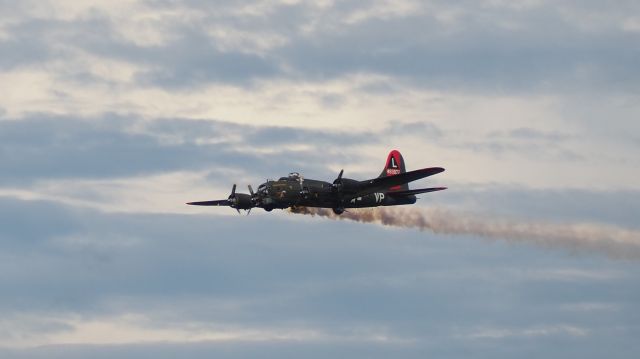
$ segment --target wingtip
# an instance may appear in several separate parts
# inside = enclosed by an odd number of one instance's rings
[[[437,174],[445,171],[446,170],[442,167],[429,167],[427,168],[423,168],[415,171],[420,171],[435,174]]]

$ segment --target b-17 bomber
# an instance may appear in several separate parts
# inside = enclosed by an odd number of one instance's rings
[[[227,199],[206,201],[191,202],[187,205],[208,206],[227,206],[235,209],[239,212],[245,210],[249,212],[254,208],[261,208],[267,211],[292,207],[311,207],[330,208],[338,215],[343,213],[346,209],[385,206],[406,205],[416,203],[417,199],[415,195],[447,189],[444,187],[436,187],[416,189],[410,189],[408,183],[443,172],[445,168],[433,167],[420,169],[407,172],[403,158],[399,151],[393,150],[388,155],[385,166],[381,174],[376,178],[361,181],[343,177],[344,170],[341,170],[336,179],[332,182],[310,179],[306,179],[298,173],[294,172],[277,180],[268,180],[264,183],[260,184],[255,192],[252,187],[248,186],[249,194],[236,192],[236,185],[234,184],[230,195]]]

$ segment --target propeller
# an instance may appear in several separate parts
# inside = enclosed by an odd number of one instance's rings
[[[338,176],[333,182],[332,187],[332,191],[336,193],[338,197],[339,205],[334,208],[333,209],[334,213],[340,215],[344,210],[342,207],[343,196],[342,192],[343,186],[343,182],[342,177],[345,169],[341,169]]]
[[[342,176],[344,172],[344,168],[343,170],[342,168],[338,176],[333,182],[333,186],[332,188],[337,191],[338,190],[340,190],[342,186]]]
[[[240,210],[241,207],[239,206],[240,202],[240,196],[236,195],[236,188],[237,188],[236,184],[233,184],[231,193],[229,197],[228,198],[231,207],[236,209],[239,215],[240,213],[241,215]]]
[[[236,206],[237,206],[237,198],[235,193],[236,189],[236,184],[233,184],[232,188],[231,193],[228,198],[228,200],[230,204],[230,206],[235,208],[239,211]]]
[[[252,186],[249,183],[248,188],[248,189],[250,193],[251,203],[254,205],[256,205],[258,201],[258,198],[253,190]],[[252,207],[251,209],[250,207],[247,211],[246,215],[248,216],[251,212]]]

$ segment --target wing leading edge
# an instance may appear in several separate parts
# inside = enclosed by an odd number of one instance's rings
[[[229,200],[213,200],[211,201],[205,201],[191,202],[187,203],[188,205],[207,206],[230,206],[231,204]]]

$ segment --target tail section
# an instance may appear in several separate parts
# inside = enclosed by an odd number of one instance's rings
[[[389,154],[387,158],[386,164],[382,172],[379,177],[385,177],[397,175],[406,172],[405,162],[400,152],[396,150],[392,150]],[[395,186],[389,188],[390,191],[406,191],[410,189],[407,183],[401,185]]]

